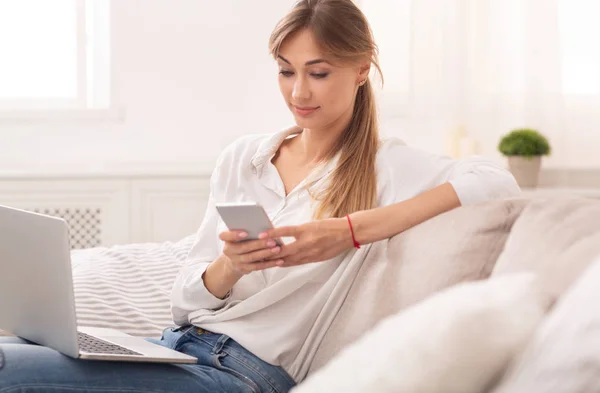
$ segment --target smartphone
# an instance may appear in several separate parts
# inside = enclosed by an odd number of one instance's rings
[[[245,239],[241,239],[240,241],[254,240],[258,239],[259,234],[273,228],[273,226],[266,212],[262,206],[255,202],[238,202],[234,203],[218,203],[215,205],[217,210],[227,227],[230,231],[239,230],[245,231],[248,235]],[[284,245],[281,239],[274,239],[278,246]]]

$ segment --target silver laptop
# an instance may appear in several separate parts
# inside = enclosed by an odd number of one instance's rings
[[[71,264],[68,226],[62,219],[3,206],[0,206],[0,329],[35,343],[52,348],[74,358],[121,361],[179,363],[196,363],[196,358],[181,353],[149,342],[141,338],[128,335],[113,329],[85,327],[77,327]]]

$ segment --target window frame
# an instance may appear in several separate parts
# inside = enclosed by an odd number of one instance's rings
[[[33,121],[106,120],[113,120],[120,121],[124,119],[124,109],[114,107],[111,65],[110,2],[106,1],[82,0],[75,0],[76,14],[77,68],[77,95],[75,99],[55,98],[0,99],[0,121],[5,122],[18,121]]]

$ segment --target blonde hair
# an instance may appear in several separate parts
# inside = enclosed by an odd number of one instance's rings
[[[353,212],[373,208],[377,202],[377,189],[375,163],[379,140],[377,113],[374,94],[370,80],[358,88],[352,118],[333,150],[330,157],[341,151],[340,158],[327,189],[316,198],[320,203],[315,213],[315,218],[342,217]],[[341,64],[358,64],[367,61],[381,74],[377,56],[378,51],[367,19],[357,6],[350,0],[299,0],[292,9],[277,25],[272,33],[268,47],[273,57],[277,59],[281,47],[287,38],[304,29],[310,29],[325,54],[331,57]]]

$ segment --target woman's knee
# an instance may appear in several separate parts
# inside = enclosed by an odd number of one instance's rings
[[[15,384],[25,379],[25,374],[33,374],[33,369],[27,364],[31,361],[35,361],[37,354],[28,350],[29,345],[20,343],[16,340],[9,340],[4,337],[0,346],[0,389],[15,386]],[[26,357],[18,355],[26,353],[30,355]]]
[[[30,342],[21,338],[13,336],[3,336],[1,337],[0,338],[0,345],[7,344],[34,344]]]
[[[16,390],[20,388],[29,392],[84,392],[93,391],[97,393],[112,392],[120,390],[139,393],[158,392],[215,392],[214,388],[202,390],[203,384],[209,384],[209,378],[200,378],[188,369],[168,364],[150,364],[146,363],[97,361],[74,359],[46,347],[35,345],[13,344],[0,344],[3,361],[3,365],[0,369],[0,392]]]
[[[51,349],[42,346],[18,343],[8,343],[5,339],[0,346],[0,354],[2,365],[0,368],[0,391],[5,388],[29,386],[36,386],[39,390],[46,384],[53,384],[62,380],[72,372],[75,360],[67,357]]]

